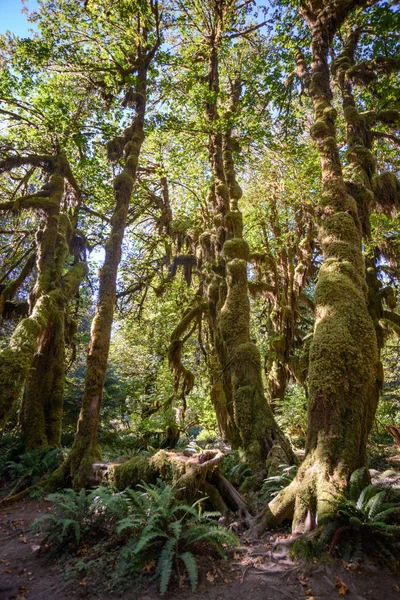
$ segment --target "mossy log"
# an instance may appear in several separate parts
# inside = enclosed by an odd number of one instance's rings
[[[151,457],[139,455],[121,463],[94,463],[92,467],[92,476],[89,483],[96,485],[106,480],[119,490],[129,487],[133,488],[144,481],[148,483],[153,483],[159,478],[175,486],[177,496],[181,499],[190,504],[201,498],[207,498],[207,503],[209,507],[224,514],[230,509],[238,513],[242,517],[251,519],[251,509],[247,502],[232,485],[221,473],[219,467],[224,455],[219,449],[211,449],[194,454],[187,451],[174,451],[160,450]]]

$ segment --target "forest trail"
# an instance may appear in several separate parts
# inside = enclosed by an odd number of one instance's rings
[[[286,555],[285,546],[274,547],[277,537],[267,535],[255,545],[247,542],[245,535],[241,538],[243,545],[230,561],[218,561],[205,555],[199,559],[200,574],[198,591],[191,593],[185,581],[181,590],[168,592],[164,597],[168,600],[281,600],[288,598],[293,600],[306,599],[313,600],[338,599],[345,596],[352,600],[400,600],[400,582],[398,577],[388,572],[383,574],[381,569],[373,565],[363,565],[359,568],[345,567],[336,562],[308,566],[293,562]],[[106,582],[75,578],[65,579],[65,567],[51,564],[45,556],[38,556],[40,535],[30,532],[31,523],[48,509],[45,503],[34,499],[27,499],[16,505],[1,509],[0,515],[0,600],[67,600],[71,598],[85,598],[89,600],[109,600],[121,597],[127,600],[155,600],[161,597],[154,583],[140,591],[125,592],[120,596],[102,590]]]

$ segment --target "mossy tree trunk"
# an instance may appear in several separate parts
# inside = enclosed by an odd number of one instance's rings
[[[363,2],[326,2],[322,8],[317,0],[302,2],[302,12],[311,30],[312,69],[310,75],[303,59],[299,56],[299,70],[305,79],[314,108],[314,123],[310,132],[319,150],[323,181],[323,191],[320,203],[321,216],[319,234],[323,259],[315,291],[316,319],[314,335],[310,351],[309,378],[309,419],[305,458],[293,483],[271,502],[265,514],[266,522],[275,522],[293,516],[293,531],[302,532],[314,527],[318,515],[329,509],[329,501],[348,480],[351,472],[366,464],[366,443],[377,405],[378,351],[375,329],[367,305],[368,295],[356,201],[349,194],[344,181],[336,139],[335,122],[336,111],[333,107],[328,58],[334,35],[354,6]]]
[[[97,442],[97,432],[108,359],[116,295],[117,272],[121,258],[122,246],[132,191],[135,183],[140,152],[144,139],[144,127],[147,93],[147,75],[149,66],[160,43],[159,38],[154,47],[146,51],[148,30],[144,27],[142,31],[143,41],[137,46],[137,60],[138,68],[134,93],[136,113],[131,124],[124,132],[123,136],[114,140],[108,147],[110,159],[120,158],[122,153],[119,149],[123,148],[124,166],[121,172],[114,180],[115,209],[110,222],[111,228],[105,247],[105,260],[100,272],[99,283],[99,291],[95,316],[92,323],[85,381],[85,387],[76,435],[71,451],[65,462],[54,475],[54,480],[64,481],[71,478],[76,489],[85,486],[91,471],[91,465],[100,457]]]
[[[356,200],[363,239],[366,243],[365,255],[366,269],[366,280],[368,287],[368,308],[375,327],[379,353],[384,346],[386,329],[395,323],[396,317],[391,311],[396,305],[395,294],[389,286],[384,287],[378,277],[378,269],[379,249],[371,247],[371,226],[370,221],[371,211],[376,210],[386,213],[390,218],[397,214],[400,203],[400,183],[394,173],[377,174],[375,157],[372,151],[374,137],[369,118],[365,116],[358,110],[353,88],[353,78],[356,74],[361,86],[363,71],[368,68],[362,64],[355,66],[355,54],[363,29],[357,28],[350,33],[343,46],[342,51],[334,63],[335,74],[341,94],[344,119],[346,124],[346,139],[348,150],[348,164],[344,171],[344,176],[347,188]],[[382,64],[378,63],[385,74],[399,70],[398,61],[390,61],[384,69]],[[378,379],[379,392],[384,382]],[[370,78],[373,75],[368,70]],[[387,304],[387,311],[383,305]]]
[[[11,206],[3,207],[9,210],[20,210],[26,208],[41,209],[43,216],[36,237],[36,282],[30,295],[31,315],[18,324],[7,347],[0,355],[0,379],[2,383],[0,395],[0,417],[4,423],[24,387],[24,395],[20,412],[20,418],[26,449],[51,445],[58,445],[60,441],[65,370],[64,361],[65,344],[64,325],[66,306],[78,289],[81,281],[87,271],[87,266],[77,258],[75,265],[64,275],[65,261],[69,254],[69,244],[73,243],[74,229],[68,215],[60,211],[65,178],[76,185],[65,156],[61,154],[43,161],[50,173],[49,181],[39,193],[21,197]],[[17,279],[22,283],[26,276],[25,265]],[[26,157],[26,164],[35,164],[35,157]],[[20,165],[10,161],[9,168]]]
[[[213,236],[215,263],[212,268],[207,284],[210,321],[214,338],[213,343],[219,359],[229,421],[232,425],[230,433],[232,444],[243,448],[249,461],[257,471],[264,468],[269,453],[275,444],[281,445],[283,459],[291,463],[295,460],[289,444],[277,425],[266,400],[263,388],[260,351],[250,338],[250,307],[247,274],[247,265],[249,258],[249,246],[243,238],[242,215],[238,206],[242,191],[235,177],[233,154],[235,146],[232,132],[239,105],[242,85],[239,76],[231,84],[230,105],[223,115],[226,125],[222,132],[219,122],[220,116],[218,106],[220,88],[219,79],[219,45],[224,32],[224,6],[221,2],[214,15],[214,28],[209,40],[208,84],[209,98],[206,103],[206,115],[210,127],[209,142],[209,152],[213,178],[209,196],[213,206],[216,227]]]

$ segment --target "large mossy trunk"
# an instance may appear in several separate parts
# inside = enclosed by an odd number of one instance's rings
[[[335,122],[336,111],[333,107],[328,58],[334,34],[349,12],[349,2],[338,7],[333,3],[322,9],[316,0],[310,0],[302,10],[312,32],[312,72],[308,75],[304,62],[299,65],[308,87],[313,104],[315,120],[311,132],[320,153],[323,182],[323,191],[320,203],[320,222],[319,235],[323,259],[315,291],[316,319],[314,334],[311,346],[308,381],[309,389],[308,433],[305,458],[293,483],[271,502],[265,514],[266,522],[271,523],[293,517],[293,532],[303,532],[313,528],[319,515],[329,509],[332,496],[345,486],[352,472],[366,464],[366,444],[378,401],[377,384],[379,365],[376,334],[367,303],[368,293],[356,201],[349,194],[343,178],[336,137]]]
[[[67,214],[60,211],[64,192],[64,179],[71,173],[65,157],[62,153],[53,159],[51,174],[48,182],[36,197],[20,198],[18,208],[41,208],[42,216],[36,236],[36,281],[30,296],[31,315],[20,322],[11,337],[8,347],[0,353],[0,421],[4,423],[23,390],[23,398],[20,411],[20,419],[25,446],[27,450],[45,446],[57,446],[60,442],[65,371],[64,358],[65,349],[64,324],[67,304],[79,288],[79,284],[87,271],[86,264],[78,260],[65,274],[66,259],[69,255],[69,244],[73,242],[74,228]],[[19,278],[22,283],[26,275],[23,269]]]
[[[41,351],[36,354],[33,361],[25,384],[23,398],[20,411],[20,421],[26,450],[28,451],[38,447],[59,446],[61,439],[63,401],[64,397],[65,367],[64,316],[62,311],[54,311],[52,321],[47,328],[45,344]]]

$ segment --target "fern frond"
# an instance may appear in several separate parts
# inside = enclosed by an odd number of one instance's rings
[[[354,471],[351,475],[349,483],[348,492],[348,496],[349,500],[356,503],[362,493],[366,489],[365,484],[368,480],[368,473],[366,467],[362,467]]]
[[[373,519],[375,515],[379,513],[382,509],[384,505],[386,496],[386,491],[380,491],[371,498],[366,505],[366,510],[368,510],[368,515],[369,519]]]
[[[171,538],[166,542],[160,555],[157,565],[157,573],[160,578],[160,594],[164,595],[167,590],[171,575],[172,572],[173,562],[175,555],[174,548],[175,550],[176,540]]]
[[[184,564],[188,574],[191,586],[193,592],[196,590],[198,582],[198,570],[196,561],[192,553],[187,551],[179,555],[179,557]]]

